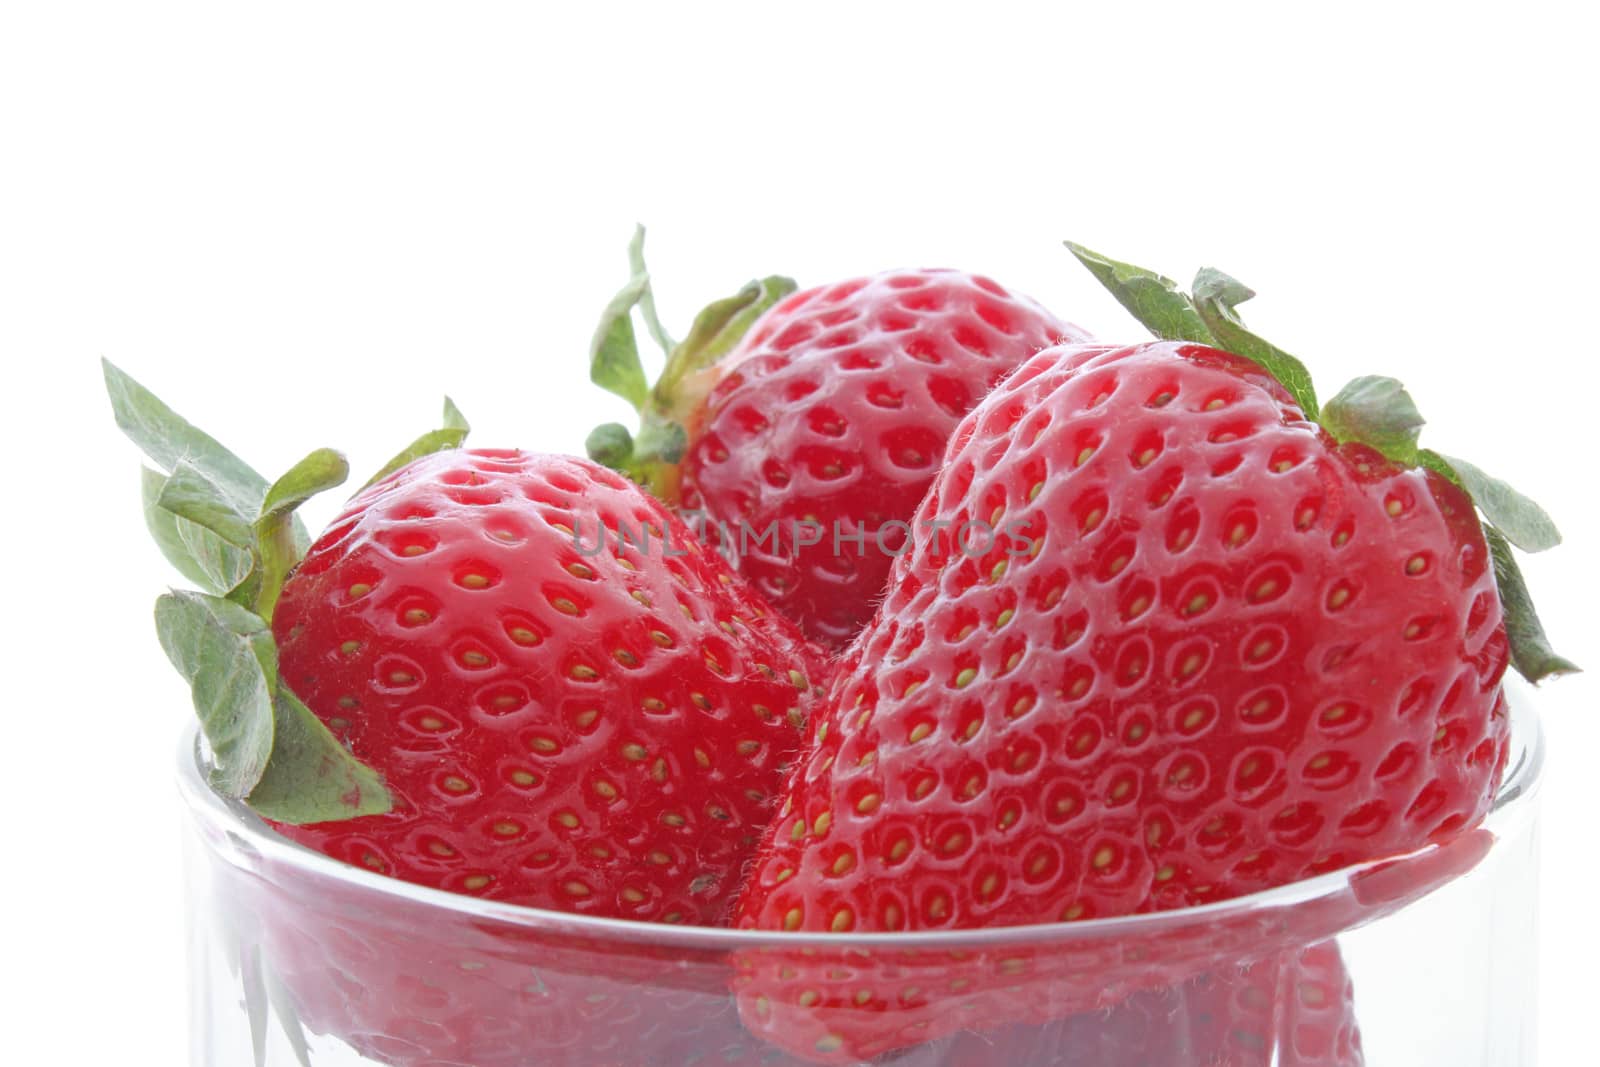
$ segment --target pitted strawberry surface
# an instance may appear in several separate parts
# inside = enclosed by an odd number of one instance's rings
[[[700,411],[686,419],[690,439],[681,470],[681,506],[758,535],[775,528],[777,544],[747,538],[737,554],[739,569],[771,603],[828,645],[841,646],[862,626],[882,593],[893,557],[906,546],[906,525],[938,468],[950,431],[998,380],[1042,347],[1088,335],[987,278],[954,271],[893,271],[794,293],[768,311],[718,367],[720,375]]]
[[[1039,354],[965,419],[920,514],[922,529],[1022,519],[1028,537],[963,554],[922,533],[891,575],[889,599],[850,652],[771,831],[744,901],[741,923],[774,929],[905,930],[1079,919],[1205,903],[1410,849],[1459,831],[1484,813],[1507,750],[1501,680],[1508,654],[1488,551],[1467,496],[1435,473],[1393,464],[1368,447],[1339,444],[1306,418],[1282,387],[1250,361],[1200,346],[1161,342],[1131,347],[1065,346]]]
[[[769,815],[782,769],[793,753],[818,660],[795,631],[752,596],[656,502],[619,476],[584,461],[508,451],[455,451],[422,459],[357,496],[308,554],[285,587],[274,618],[282,677],[355,755],[381,771],[396,803],[385,815],[281,829],[327,854],[405,879],[502,900],[587,913],[676,922],[716,922],[736,888],[742,862]]]

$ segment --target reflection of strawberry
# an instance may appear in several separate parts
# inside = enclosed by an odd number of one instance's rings
[[[1329,404],[1320,426],[1304,369],[1266,354],[1257,361],[1197,344],[1163,342],[1127,347],[1063,346],[1040,353],[999,386],[960,425],[920,512],[912,550],[896,562],[886,602],[849,651],[747,886],[738,920],[744,927],[831,932],[925,930],[1079,920],[1208,903],[1454,838],[1484,814],[1507,751],[1501,677],[1510,653],[1496,578],[1515,617],[1518,664],[1534,676],[1565,665],[1546,653],[1499,531],[1480,529],[1473,498],[1508,534],[1544,547],[1554,539],[1542,512],[1466,464],[1417,449],[1415,410],[1399,386],[1362,379]],[[808,1047],[783,1027],[828,1019],[789,1011],[818,972],[804,967],[779,998],[770,982],[746,983],[745,1013],[789,1048]],[[866,1051],[825,1030],[818,1040],[848,1055]],[[958,531],[997,528],[1021,534],[963,541]],[[894,995],[875,986],[870,1003]]]
[[[1215,972],[1170,989],[1140,993],[1110,1011],[1077,1015],[1040,1027],[1015,1026],[993,1033],[968,1033],[952,1039],[937,1067],[1009,1067],[1026,1064],[1081,1064],[1096,1067],[1359,1067],[1364,1062],[1354,1013],[1353,990],[1334,941],[1243,967]]]
[[[725,987],[722,962],[714,952],[663,948],[640,941],[584,936],[553,922],[532,925],[464,914],[441,905],[373,891],[296,866],[281,868],[271,861],[251,871],[220,867],[212,889],[218,910],[241,913],[267,971],[282,990],[277,1010],[307,1032],[347,1044],[368,1060],[394,1067],[680,1067],[702,1063],[732,1067],[782,1067],[796,1062],[742,1030]]]
[[[1030,300],[980,276],[948,270],[898,270],[791,293],[760,316],[743,336],[724,328],[710,358],[700,328],[671,354],[661,380],[646,399],[636,396],[646,423],[635,448],[607,458],[642,478],[663,496],[727,529],[725,547],[739,569],[773,605],[821,642],[840,647],[860,628],[881,596],[893,557],[905,544],[906,525],[934,476],[948,436],[962,416],[1002,377],[1045,345],[1088,337]],[[793,284],[771,278],[748,299],[774,299]],[[662,454],[682,464],[655,462]]]
[[[306,556],[283,590],[273,621],[283,679],[354,753],[383,776],[397,806],[386,815],[282,829],[327,854],[409,880],[508,901],[580,912],[672,922],[706,923],[720,920],[754,836],[767,820],[782,766],[791,757],[815,659],[796,632],[762,606],[653,499],[618,475],[584,461],[505,451],[450,451],[417,461],[357,496]]]
[[[1224,911],[1186,909],[1144,917],[1135,934],[1115,924],[1067,924],[992,932],[983,946],[859,944],[850,939],[786,950],[778,933],[769,945],[737,953],[735,986],[745,1026],[771,1043],[803,1058],[840,1067],[894,1052],[894,1062],[921,1066],[934,1048],[982,1049],[986,1044],[1086,1040],[1085,1033],[1105,1042],[1128,1032],[1139,1011],[1174,1003],[1174,987],[1209,988],[1210,976],[1235,975],[1245,961],[1294,958],[1303,948],[1387,916],[1471,870],[1483,858],[1492,839],[1481,827],[1404,858],[1360,868],[1310,894],[1254,902]],[[1086,1019],[1124,1019],[1119,1026],[1085,1031]],[[1230,1061],[1200,1060],[1207,1067]]]

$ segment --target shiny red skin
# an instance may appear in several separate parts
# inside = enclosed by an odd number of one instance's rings
[[[737,551],[737,567],[778,610],[801,624],[811,638],[841,648],[861,628],[882,596],[894,551],[903,545],[903,531],[884,523],[909,520],[933,479],[948,436],[962,417],[1006,374],[1046,345],[1088,339],[1088,334],[986,278],[945,269],[888,272],[794,293],[767,312],[719,366],[720,377],[701,408],[688,419],[689,443],[680,471],[681,506],[738,531],[741,520],[751,531]],[[812,521],[822,530],[820,543],[803,546],[794,531]],[[773,523],[779,543],[753,543]]]
[[[1469,498],[1435,473],[1398,467],[1362,445],[1341,445],[1307,419],[1277,382],[1247,360],[1200,346],[1161,342],[1128,347],[1064,346],[1038,354],[962,422],[920,515],[913,551],[897,560],[886,603],[847,654],[741,900],[740,925],[780,930],[931,930],[1111,916],[1208,903],[1450,838],[1484,815],[1506,756],[1508,726],[1500,684],[1508,652],[1489,556]],[[1024,533],[963,555],[928,523],[1024,522]]]
[[[389,814],[279,830],[333,857],[417,883],[525,905],[652,921],[714,923],[722,919],[800,736],[798,728],[820,668],[819,654],[789,624],[769,611],[657,501],[618,475],[582,460],[509,451],[445,451],[419,460],[354,498],[288,580],[273,618],[282,678],[353,752],[380,773],[396,801]],[[646,524],[655,530],[646,554],[637,548]],[[635,545],[620,546],[618,524],[625,524]],[[602,524],[605,550],[592,553]]]

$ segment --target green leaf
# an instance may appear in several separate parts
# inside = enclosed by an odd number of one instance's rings
[[[221,492],[240,514],[253,514],[267,490],[266,480],[221,444],[180,417],[147,390],[108,361],[102,360],[105,382],[117,423],[127,436],[136,443],[157,466],[170,474],[182,463],[199,472]]]
[[[273,702],[277,692],[276,649],[265,620],[228,600],[185,591],[166,594],[158,599],[155,616],[160,643],[176,669],[189,682],[194,706],[211,753],[210,783],[220,794],[237,799],[247,797],[262,779],[273,751],[274,736]]]
[[[660,322],[654,300],[653,288],[648,281],[649,275],[643,256],[645,229],[642,225],[636,225],[635,234],[628,247],[628,257],[632,276],[644,276],[647,280],[644,291],[639,299],[638,305],[647,328],[653,339],[663,352],[669,352],[675,347],[675,343]]]
[[[1248,330],[1235,311],[1235,306],[1253,296],[1254,292],[1235,279],[1213,268],[1204,268],[1197,275],[1194,285],[1194,304],[1218,347],[1256,362],[1276,378],[1295,400],[1307,417],[1314,420],[1318,418],[1318,406],[1310,372],[1300,360]]]
[[[590,378],[597,385],[629,402],[637,412],[642,410],[649,394],[649,385],[641,362],[631,317],[634,307],[640,303],[649,291],[648,275],[637,272],[607,305],[603,312],[590,345]]]
[[[616,470],[626,471],[626,466],[634,452],[634,439],[626,427],[617,423],[607,423],[596,427],[588,436],[585,443],[587,456],[596,462]]]
[[[1157,337],[1164,340],[1187,341],[1210,345],[1218,343],[1191,299],[1179,289],[1176,282],[1152,271],[1110,259],[1068,240],[1066,247],[1131,314]]]
[[[250,552],[234,547],[209,531],[162,508],[158,502],[168,480],[167,476],[148,467],[141,467],[141,499],[147,528],[165,557],[185,577],[207,591],[224,597],[241,585],[251,575],[254,565]]]
[[[655,388],[653,408],[661,416],[680,419],[697,408],[710,384],[697,380],[698,372],[713,366],[735,347],[761,315],[795,291],[798,285],[791,279],[781,276],[769,276],[748,283],[732,296],[713,302],[697,315],[686,338],[671,351]]]
[[[331,449],[323,448],[311,453],[299,462],[269,488],[261,505],[257,523],[265,523],[293,511],[313,496],[343,484],[349,475],[349,465],[343,455]]]
[[[1256,295],[1255,291],[1236,279],[1214,268],[1207,267],[1199,269],[1192,284],[1193,299],[1197,301],[1215,299],[1231,308],[1252,299]]]
[[[329,821],[389,811],[392,801],[377,773],[358,761],[277,677],[277,652],[266,620],[228,600],[180,590],[158,598],[156,612],[157,632],[170,660],[190,685],[194,705],[211,753],[210,783],[220,794],[245,801],[263,817],[293,824]]]
[[[162,509],[207,529],[229,545],[248,550],[254,543],[252,524],[254,508],[247,514],[241,511],[223,488],[203,471],[186,460],[179,460],[167,479],[157,503]]]
[[[246,800],[262,817],[281,823],[299,825],[388,813],[393,801],[380,776],[350,753],[314,714],[288,688],[278,687],[274,719],[275,733],[271,757],[261,778]]]
[[[1580,668],[1554,651],[1537,616],[1525,581],[1506,535],[1491,525],[1485,524],[1484,531],[1491,553],[1502,606],[1513,667],[1528,681],[1536,683],[1547,677],[1578,672]]]
[[[646,421],[636,441],[633,454],[635,463],[649,464],[654,463],[676,464],[681,461],[687,446],[687,434],[683,426],[675,422],[664,422]]]
[[[463,444],[470,431],[470,425],[450,398],[445,397],[441,427],[420,436],[386,463],[362,488],[369,487],[423,456],[459,447]]]
[[[339,452],[324,448],[310,453],[269,488],[253,526],[254,546],[260,577],[252,606],[262,618],[270,620],[282,587],[290,572],[303,556],[307,548],[294,521],[294,510],[314,495],[342,484],[349,475],[348,461]]]
[[[1469,493],[1483,516],[1516,547],[1528,552],[1540,552],[1560,544],[1561,537],[1552,519],[1538,504],[1465,460],[1435,452],[1428,455],[1449,465],[1459,485]],[[1424,463],[1429,466],[1438,467],[1433,463]]]
[[[1413,400],[1398,380],[1382,376],[1363,376],[1353,380],[1323,407],[1320,416],[1321,424],[1340,441],[1357,441],[1371,446],[1397,462],[1412,464],[1417,463],[1419,435],[1424,421]]]

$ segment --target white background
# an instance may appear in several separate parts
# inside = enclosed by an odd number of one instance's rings
[[[700,304],[766,272],[819,282],[897,265],[952,265],[993,274],[1104,336],[1140,333],[1059,247],[1064,236],[1184,278],[1200,264],[1223,266],[1263,294],[1245,309],[1254,327],[1313,362],[1326,393],[1355,372],[1403,376],[1432,422],[1428,440],[1503,475],[1549,506],[1569,543],[1526,564],[1550,629],[1567,654],[1599,669],[1594,481],[1596,318],[1595,37],[1573,4],[1105,5],[1091,13],[995,4],[595,5],[557,16],[534,4],[36,4],[0,8],[0,371],[4,379],[4,722],[0,729],[5,925],[0,961],[8,1063],[178,1063],[183,1060],[182,897],[171,755],[188,703],[153,639],[148,606],[169,575],[138,521],[136,452],[113,431],[96,360],[107,355],[269,472],[323,443],[345,448],[362,470],[432,423],[447,389],[473,421],[477,442],[572,451],[592,423],[623,414],[586,387],[584,353],[597,310],[624,278],[623,248],[635,219],[648,223],[661,306],[679,331]],[[1552,753],[1545,807],[1542,1063],[1580,1063],[1593,1027],[1595,759],[1600,733],[1595,683],[1578,676],[1542,690]]]

